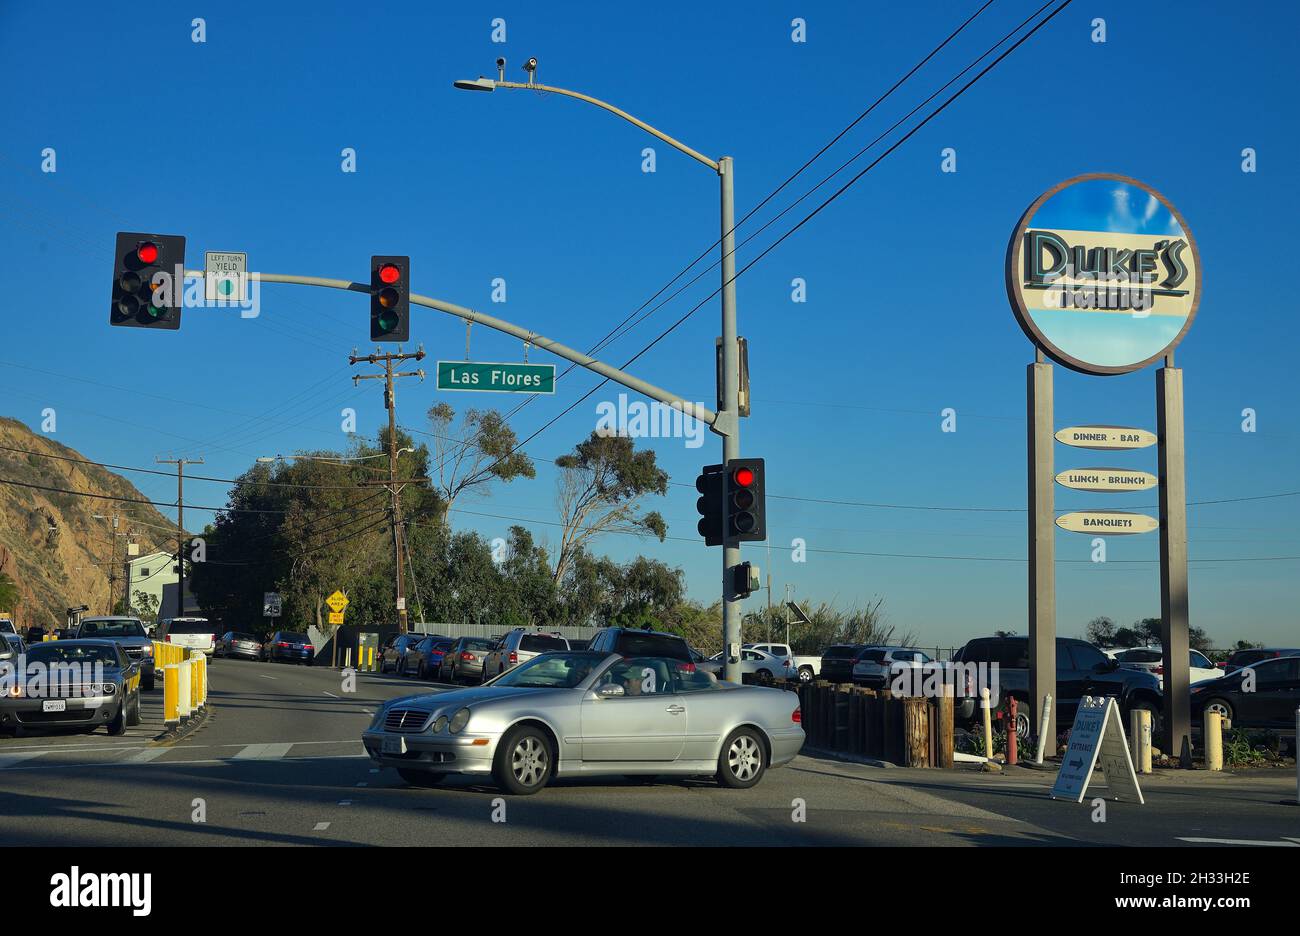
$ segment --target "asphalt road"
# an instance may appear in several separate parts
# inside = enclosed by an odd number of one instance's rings
[[[355,693],[344,693],[339,672],[328,669],[216,659],[210,669],[212,717],[202,729],[169,747],[150,743],[161,728],[161,690],[145,694],[144,723],[119,739],[99,732],[0,739],[0,839],[6,845],[130,844],[425,845],[531,844],[974,845],[1198,844],[1183,839],[1245,840],[1300,847],[1300,807],[1281,805],[1295,794],[1295,775],[1157,778],[1146,783],[1147,806],[1110,803],[1106,822],[1093,822],[1091,806],[1053,802],[1045,796],[1051,777],[1023,770],[994,777],[973,772],[884,769],[801,756],[748,791],[722,790],[711,781],[666,779],[647,786],[619,778],[560,781],[534,797],[509,797],[467,778],[454,778],[439,789],[409,789],[393,771],[374,768],[358,739],[378,703],[414,691],[446,691],[446,687],[390,676],[359,675]]]

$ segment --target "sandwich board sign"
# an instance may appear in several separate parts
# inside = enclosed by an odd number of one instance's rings
[[[1059,774],[1049,796],[1054,799],[1069,799],[1082,803],[1095,768],[1101,765],[1110,798],[1136,800],[1140,805],[1144,802],[1125,737],[1118,705],[1114,698],[1094,698],[1085,696],[1081,701],[1069,738],[1069,743]]]

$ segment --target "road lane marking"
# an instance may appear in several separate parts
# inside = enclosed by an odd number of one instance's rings
[[[263,674],[259,674],[261,678],[268,679],[274,681],[278,679],[275,677]]]
[[[247,745],[233,756],[233,759],[279,759],[284,757],[293,745],[289,743],[262,743]]]
[[[352,800],[340,800],[338,803],[339,806],[348,806],[352,805]]]
[[[126,758],[124,762],[136,764],[147,763],[167,753],[171,748],[161,747],[159,748],[145,749],[130,757]]]
[[[7,769],[23,761],[37,757],[44,753],[43,751],[36,751],[32,752],[27,752],[7,754],[0,755],[0,769]]]
[[[317,822],[313,828],[313,831],[325,831],[330,827],[331,823],[329,822]]]
[[[338,699],[341,697],[331,692],[322,689],[322,693],[333,698]]]

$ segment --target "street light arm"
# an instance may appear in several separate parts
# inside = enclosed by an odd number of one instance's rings
[[[597,106],[629,122],[717,172],[721,171],[719,163],[617,107],[599,99],[582,93],[548,85],[501,81],[494,81],[494,87],[501,88],[540,91],[557,94],[577,99]]]
[[[570,361],[652,399],[679,408],[683,414],[699,420],[710,426],[716,434],[727,434],[732,424],[707,407],[688,400],[553,340],[508,322],[468,308],[417,294],[411,294],[410,302],[497,330]],[[259,282],[314,286],[339,289],[369,294],[372,288],[367,284],[346,280],[284,274],[253,273]],[[185,270],[185,277],[202,279],[206,274],[201,270]]]

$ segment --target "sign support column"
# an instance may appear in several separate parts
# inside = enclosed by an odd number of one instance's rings
[[[1185,460],[1182,370],[1174,367],[1172,351],[1166,358],[1166,365],[1156,371],[1156,388],[1159,482],[1161,631],[1164,669],[1164,750],[1179,759],[1185,767],[1190,766],[1190,674],[1186,662],[1189,658],[1188,558],[1187,549]]]
[[[1052,365],[1044,362],[1040,351],[1035,362],[1027,367],[1028,465],[1028,501],[1031,506],[1028,519],[1028,621],[1030,677],[1030,725],[1039,725],[1044,695],[1056,697],[1055,537],[1054,506],[1054,409]],[[1056,749],[1056,706],[1052,706],[1046,728],[1047,750],[1054,755]]]

